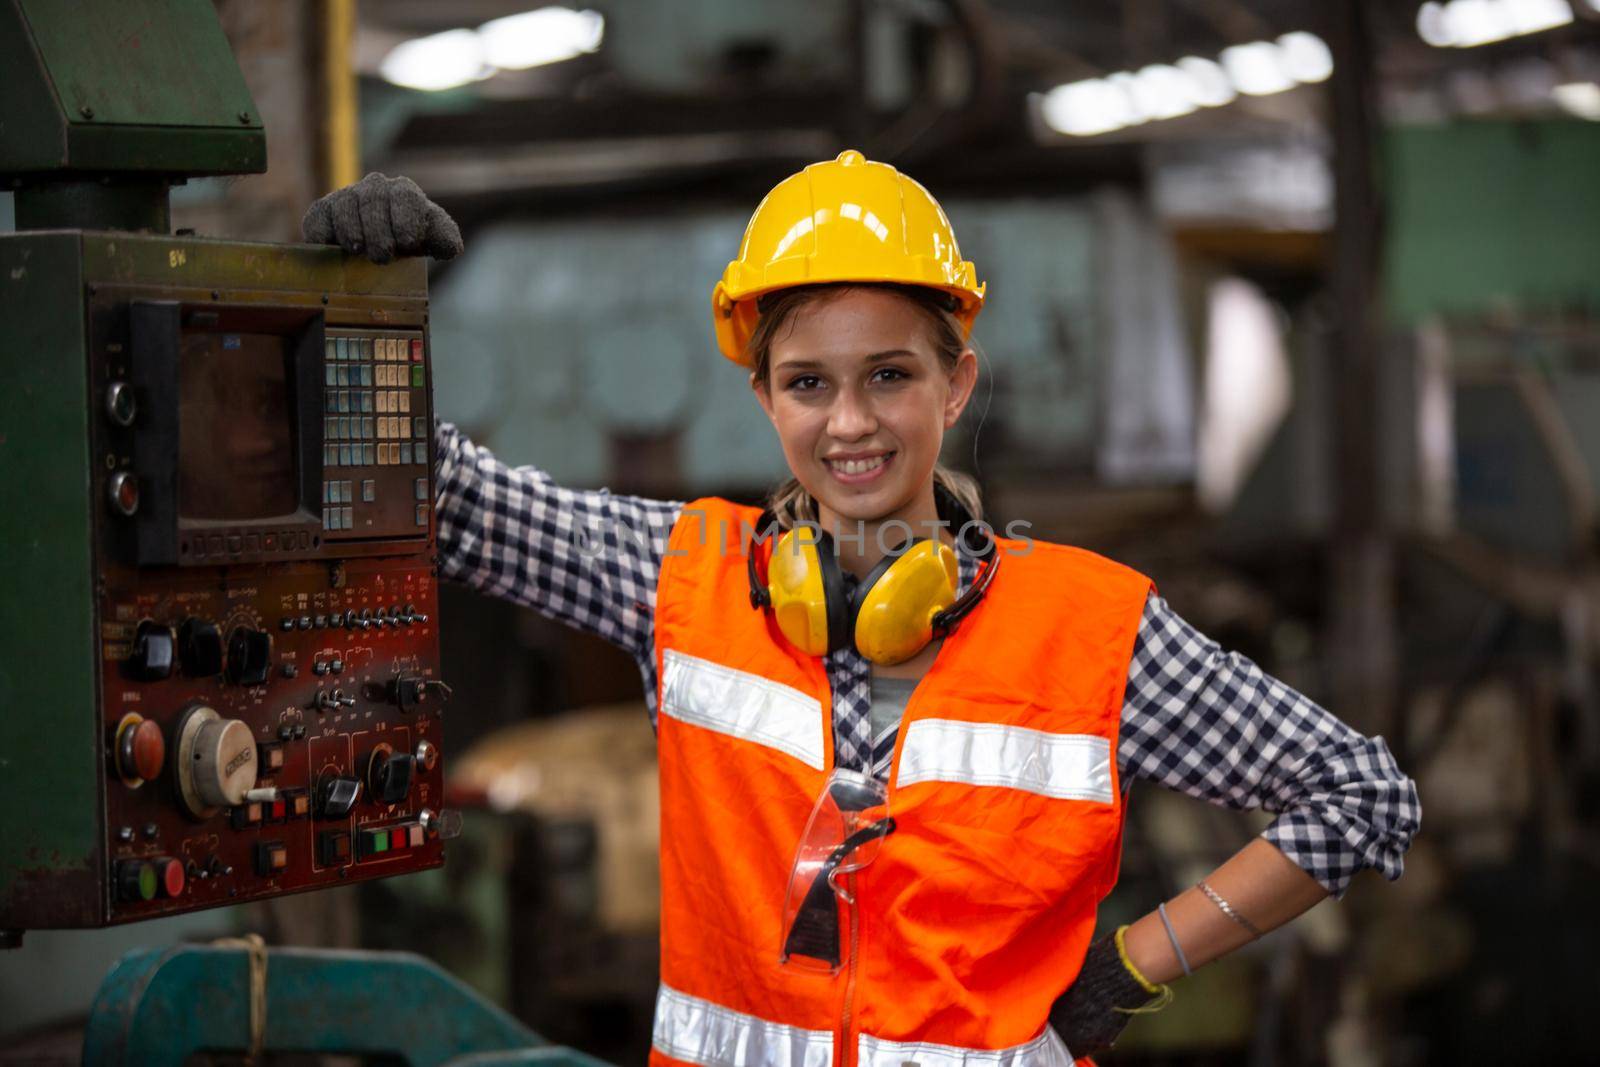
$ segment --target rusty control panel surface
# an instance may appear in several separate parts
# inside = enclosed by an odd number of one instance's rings
[[[334,251],[169,238],[64,233],[17,236],[0,243],[0,257],[15,270],[5,301],[37,325],[7,339],[7,373],[30,352],[50,352],[50,364],[13,374],[32,402],[7,401],[8,433],[44,433],[56,455],[35,474],[12,470],[5,488],[15,494],[42,478],[33,499],[54,539],[31,539],[15,522],[4,531],[28,574],[7,579],[11,594],[71,601],[76,587],[89,595],[29,627],[13,617],[7,625],[13,653],[37,653],[39,700],[53,676],[56,702],[9,755],[38,762],[0,783],[0,800],[23,815],[23,831],[0,849],[0,928],[106,925],[438,866],[442,859],[443,713],[449,688],[440,677],[432,499],[431,387],[425,279],[420,264],[346,265]],[[38,301],[63,305],[41,316]]]

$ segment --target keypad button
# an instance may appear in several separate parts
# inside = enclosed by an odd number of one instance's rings
[[[338,463],[338,445],[325,444],[324,449],[324,466],[332,466]]]
[[[340,460],[339,461],[340,465],[347,466],[351,464],[351,445],[339,445]],[[361,446],[354,446],[358,448]]]
[[[423,341],[419,338],[413,338],[410,342],[410,357],[413,362],[421,362],[423,358]]]
[[[426,437],[426,421],[424,416],[415,416],[413,420],[413,436],[420,439]]]
[[[415,525],[419,527],[427,527],[427,504],[418,504],[415,508]]]
[[[373,383],[373,366],[370,364],[364,364],[360,366],[360,384],[363,386],[371,386]]]
[[[419,501],[426,501],[428,497],[428,479],[424,477],[414,479],[414,489],[415,499]]]
[[[409,413],[411,409],[411,395],[409,391],[401,391],[398,395],[399,411],[403,413]]]
[[[375,419],[372,417],[364,417],[361,419],[362,439],[375,439],[376,434],[375,429]]]
[[[325,386],[332,386],[336,384],[338,367],[334,364],[325,364]]]
[[[341,337],[336,339],[337,353],[336,357],[339,361],[349,359],[348,350],[349,339]]]
[[[376,446],[370,443],[363,446],[364,456],[364,464],[369,466],[376,465]]]
[[[337,359],[337,347],[336,340],[332,338],[325,338],[325,361],[332,361]]]
[[[341,511],[341,518],[342,528],[350,531],[353,527],[353,509],[349,507],[344,507],[340,509]]]
[[[371,413],[374,411],[373,400],[373,392],[367,391],[360,394],[361,400],[360,411],[364,413]]]
[[[376,481],[373,479],[366,479],[361,482],[363,502],[374,502],[376,499]]]
[[[399,452],[398,461],[399,465],[410,465],[412,461],[412,444],[408,441],[398,445]]]
[[[419,365],[411,367],[410,386],[417,388],[425,387],[425,369]]]
[[[360,355],[363,360],[370,360],[373,358],[373,338],[362,338],[360,342]]]

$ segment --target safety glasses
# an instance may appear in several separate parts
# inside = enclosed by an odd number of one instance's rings
[[[815,803],[795,855],[787,890],[780,964],[799,969],[835,975],[843,957],[843,934],[855,921],[855,899],[839,878],[865,868],[875,859],[883,839],[895,830],[895,820],[888,814],[886,790],[882,782],[853,770],[835,770],[828,778]]]

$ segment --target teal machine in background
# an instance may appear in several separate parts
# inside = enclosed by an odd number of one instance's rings
[[[445,685],[440,677],[431,454],[432,377],[425,264],[415,259],[380,268],[329,249],[170,235],[169,188],[192,177],[265,171],[263,125],[208,0],[0,0],[0,180],[13,192],[17,233],[0,235],[0,594],[0,948],[20,945],[26,929],[106,927],[440,866],[453,818],[443,807]],[[106,978],[92,1012],[84,1052],[87,1063],[183,1062],[195,1050],[328,1051],[416,1062],[595,1062],[548,1044],[423,960],[407,955],[182,946],[131,953]]]

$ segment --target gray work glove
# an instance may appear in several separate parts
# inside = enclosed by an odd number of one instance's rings
[[[1049,1019],[1075,1059],[1090,1056],[1110,1049],[1132,1017],[1124,1011],[1114,1011],[1113,1007],[1127,1009],[1142,1007],[1152,999],[1122,963],[1112,935],[1107,934],[1094,941],[1087,952],[1081,971],[1073,984],[1052,1006]]]
[[[462,237],[455,221],[408,177],[390,178],[375,171],[354,184],[335,191],[313,202],[302,219],[302,237],[309,244],[336,244],[349,254],[362,255],[377,264],[386,264],[396,257],[427,255],[439,260],[451,259],[463,251]]]

